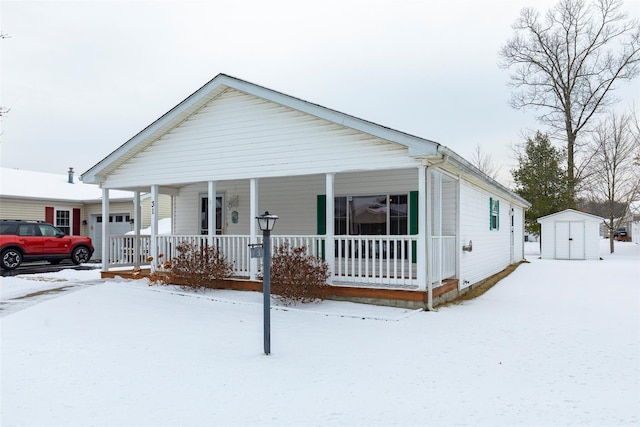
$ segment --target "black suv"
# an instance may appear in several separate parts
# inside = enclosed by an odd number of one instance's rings
[[[626,240],[627,236],[627,234],[626,227],[619,227],[614,233],[613,235],[614,239],[619,240]]]
[[[46,260],[55,265],[66,259],[71,259],[73,263],[80,264],[89,261],[94,249],[90,238],[83,236],[69,236],[51,224],[39,221],[9,220],[0,220],[0,266],[6,270],[12,270],[20,266],[23,261],[37,261]]]

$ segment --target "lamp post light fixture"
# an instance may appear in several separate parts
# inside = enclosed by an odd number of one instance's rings
[[[265,213],[256,217],[259,227],[263,233],[263,313],[264,339],[264,353],[268,356],[270,353],[270,272],[271,256],[270,233],[273,228],[278,217],[277,215],[271,215],[267,210]]]

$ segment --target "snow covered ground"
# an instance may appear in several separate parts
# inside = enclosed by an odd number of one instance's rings
[[[262,315],[261,294],[248,292],[216,291],[194,294],[167,287],[149,287],[145,281],[101,280],[97,271],[70,271],[32,276],[3,277],[0,282],[1,350],[0,425],[5,426],[177,426],[261,426],[488,425],[639,425],[640,417],[640,245],[616,242],[616,254],[609,255],[603,240],[601,261],[545,261],[537,259],[535,243],[527,248],[529,261],[481,297],[466,303],[425,312],[330,301],[293,308],[273,307],[271,356],[262,355]],[[22,307],[19,296],[72,284],[71,291],[33,296]]]

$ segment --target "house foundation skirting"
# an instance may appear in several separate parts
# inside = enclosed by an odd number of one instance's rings
[[[413,309],[423,309],[427,307],[428,297],[427,291],[402,289],[367,287],[336,285],[338,286],[330,286],[327,292],[327,299],[334,300]],[[262,282],[239,279],[217,280],[211,288],[262,292]],[[456,297],[458,293],[458,279],[446,279],[441,286],[433,288],[433,307]],[[151,270],[143,269],[142,270],[112,271],[101,272],[101,278],[141,279],[149,276]]]

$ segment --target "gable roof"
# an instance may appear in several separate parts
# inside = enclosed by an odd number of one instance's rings
[[[437,157],[440,144],[361,119],[266,88],[258,85],[223,74],[219,74],[158,119],[141,131],[83,174],[81,178],[84,182],[96,183],[100,182],[99,177],[107,174],[142,150],[211,101],[229,89],[234,89],[314,116],[347,127],[408,147],[410,156],[419,157]]]
[[[58,174],[7,168],[0,168],[0,197],[5,198],[56,201],[63,201],[79,203],[95,202],[99,203],[102,199],[102,190],[94,185],[84,184],[75,177],[72,184],[68,182],[68,174]],[[128,191],[110,190],[110,200],[133,200],[133,193]]]
[[[539,223],[548,221],[554,219],[558,219],[564,216],[581,217],[587,220],[602,222],[604,219],[601,217],[591,214],[583,212],[578,211],[573,209],[568,209],[548,215],[538,218],[537,221]]]
[[[229,90],[236,90],[328,121],[338,125],[353,129],[408,148],[408,156],[417,159],[425,159],[429,161],[438,161],[442,160],[462,171],[475,181],[487,184],[528,208],[531,204],[512,191],[486,175],[469,162],[448,148],[436,142],[396,130],[312,103],[224,74],[219,74],[173,108],[123,144],[98,163],[82,174],[81,181],[88,183],[99,184],[105,181],[105,177],[194,114],[213,100]]]

